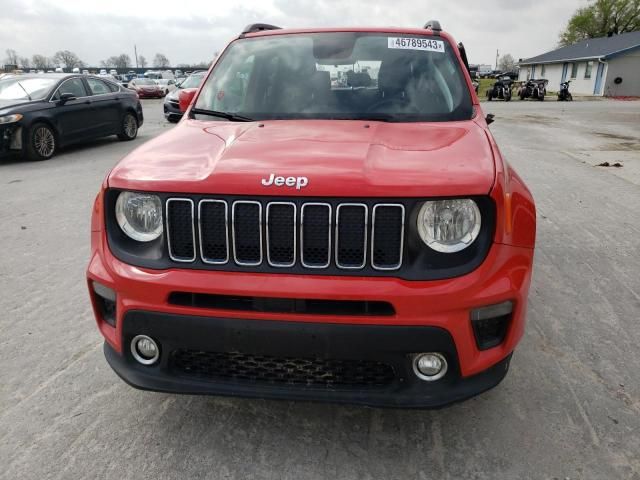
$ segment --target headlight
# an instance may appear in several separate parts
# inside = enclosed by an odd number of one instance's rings
[[[145,194],[130,192],[122,192],[118,197],[115,210],[117,222],[124,233],[131,238],[137,241],[144,242],[149,242],[159,238],[163,231],[162,203],[160,199],[157,195]]]
[[[419,211],[417,223],[419,235],[426,245],[439,252],[446,253],[454,253],[463,250],[473,243],[478,236],[481,225],[481,215],[476,202],[470,199],[451,199],[453,200],[426,201]]]
[[[0,124],[6,124],[15,123],[19,121],[23,118],[23,115],[19,114],[15,114],[11,115],[5,116],[0,117]]]

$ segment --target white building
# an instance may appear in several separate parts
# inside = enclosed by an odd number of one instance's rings
[[[548,90],[557,91],[561,82],[571,80],[570,91],[575,94],[605,96],[640,96],[640,31],[611,36],[584,40],[573,45],[565,47],[534,57],[520,61],[519,80],[538,79],[549,79]]]

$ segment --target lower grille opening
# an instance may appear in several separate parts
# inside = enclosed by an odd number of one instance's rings
[[[172,292],[169,297],[169,303],[173,305],[198,308],[231,310],[253,312],[306,314],[321,315],[366,316],[392,316],[396,313],[393,305],[387,302],[379,301],[331,300],[305,299],[277,298],[207,294],[203,294],[183,292]]]
[[[477,345],[479,350],[486,350],[498,346],[504,341],[512,316],[514,305],[514,301],[506,301],[499,304],[490,305],[478,308],[471,311],[471,321]]]
[[[479,350],[486,350],[499,345],[503,342],[507,332],[511,317],[511,314],[501,316],[473,321],[473,327],[474,333]]]
[[[332,388],[338,387],[377,388],[387,386],[393,382],[395,377],[393,368],[389,365],[381,362],[365,360],[349,360],[282,357],[239,353],[209,352],[182,349],[171,352],[171,368],[182,374],[207,379],[237,382],[258,383],[292,386],[302,386]]]

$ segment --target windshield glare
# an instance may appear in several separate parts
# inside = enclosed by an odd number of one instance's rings
[[[472,101],[459,63],[449,43],[440,37],[393,34],[368,34],[349,32],[281,35],[238,40],[231,44],[203,87],[196,103],[196,109],[230,112],[256,119],[367,119],[391,121],[447,121],[469,119],[472,115]]]
[[[12,78],[0,81],[0,100],[28,100],[30,96],[32,100],[44,99],[58,81],[56,79],[46,78]]]
[[[198,88],[201,83],[204,77],[204,73],[199,75],[192,75],[188,77],[180,84],[180,88]]]

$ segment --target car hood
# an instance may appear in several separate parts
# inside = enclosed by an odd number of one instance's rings
[[[30,104],[40,102],[38,101],[31,101],[27,99],[19,99],[21,100],[15,99],[17,100],[0,100],[0,112],[5,112],[3,111],[13,109],[17,107]]]
[[[494,160],[488,139],[483,129],[473,121],[437,123],[395,123],[311,120],[299,121],[266,121],[262,123],[242,123],[183,120],[177,127],[147,143],[130,154],[115,167],[108,180],[110,187],[150,191],[214,194],[405,197],[475,195],[488,194],[494,182]],[[304,188],[271,185],[265,187],[262,181],[272,175],[286,177],[305,177],[309,180]]]

